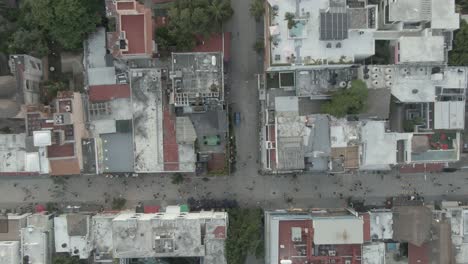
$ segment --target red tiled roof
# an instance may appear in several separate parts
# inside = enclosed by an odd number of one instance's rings
[[[432,172],[440,172],[444,169],[444,164],[442,163],[428,163],[424,164],[412,164],[401,166],[399,170],[401,174],[402,173],[413,173]]]
[[[224,226],[217,226],[213,232],[213,233],[215,236],[215,238],[220,239],[225,239],[226,237],[226,227]]]
[[[426,243],[419,247],[413,244],[409,243],[408,246],[408,263],[411,264],[428,264],[429,262],[429,245]]]
[[[144,206],[144,213],[158,213],[160,210],[160,206]]]
[[[363,233],[364,242],[369,242],[371,241],[370,226],[370,217],[369,213],[365,213],[360,215],[363,217],[364,224],[363,228],[364,234]]]
[[[211,158],[208,162],[207,167],[208,167],[208,171],[211,172],[221,171],[225,169],[226,163],[226,157],[224,153],[214,153]]]
[[[223,43],[222,34],[215,34],[208,38],[203,38],[203,36],[197,36],[197,41],[202,44],[196,46],[193,50],[195,52],[222,52],[223,50]],[[231,33],[229,32],[225,32],[224,35],[224,59],[225,61],[229,61],[230,57],[231,47]]]
[[[165,108],[163,116],[163,142],[164,164],[164,171],[179,171],[179,155],[178,146],[176,138],[175,118],[167,108]]]
[[[129,10],[134,9],[134,2],[117,2],[117,9],[120,10]]]
[[[50,166],[50,174],[53,175],[73,175],[80,174],[80,171],[79,162],[77,158],[73,158],[71,159],[67,159],[49,160]]]
[[[121,15],[121,23],[122,31],[125,31],[126,37],[128,41],[127,46],[128,44],[128,51],[124,54],[142,54],[146,53],[145,42],[145,17],[142,13],[137,15]]]
[[[48,156],[49,158],[66,157],[72,157],[75,155],[74,150],[74,144],[72,143],[66,143],[68,144],[59,145],[55,144],[50,146],[48,146]]]
[[[117,84],[113,85],[104,85],[90,86],[89,91],[89,97],[90,101],[108,101],[117,98],[129,98],[131,93],[130,88],[128,84]]]

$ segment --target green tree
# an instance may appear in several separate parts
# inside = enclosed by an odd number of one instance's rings
[[[468,24],[465,20],[461,20],[460,28],[455,32],[455,37],[453,49],[449,53],[449,65],[460,66],[464,66],[468,65]]]
[[[223,23],[229,19],[232,15],[233,11],[230,5],[230,0],[177,0],[168,11],[169,22],[168,26],[169,34],[176,44],[179,51],[187,51],[192,50],[196,43],[196,35],[202,35],[207,38],[210,34],[221,32]]]
[[[12,34],[9,44],[8,49],[10,53],[26,53],[40,58],[48,54],[48,47],[42,31],[36,28],[32,29],[21,28],[16,31]]]
[[[121,210],[125,207],[127,200],[124,198],[119,197],[117,198],[113,198],[112,203],[112,209],[115,210]]]
[[[82,0],[26,0],[23,5],[22,9],[30,23],[34,24],[48,36],[51,41],[55,41],[62,47],[67,50],[75,50],[81,48],[82,42],[88,33],[93,32],[101,21],[98,10],[93,10],[99,6],[91,0],[80,1]]]
[[[351,88],[347,89],[342,89],[334,93],[330,102],[325,103],[322,107],[322,112],[338,117],[343,117],[348,114],[356,114],[360,113],[366,109],[367,103],[368,91],[367,86],[364,81],[360,80],[354,80],[351,84]]]
[[[262,236],[263,232],[263,223],[262,225],[263,211],[260,209],[255,209],[237,208],[228,210],[229,218],[228,237],[227,237],[225,246],[226,250],[226,258],[228,264],[236,264],[245,263],[245,261],[247,254],[254,254],[258,257],[262,257],[263,253],[263,240]]]
[[[211,0],[211,2],[209,6],[208,5],[208,10],[211,18],[214,23],[216,33],[222,30],[222,24],[228,20],[233,14],[233,9],[231,8],[231,4],[230,0]]]
[[[294,14],[290,12],[286,12],[285,15],[285,19],[288,23],[288,28],[291,29],[299,22],[293,19],[295,19],[295,15]]]
[[[262,53],[264,49],[264,43],[263,39],[259,39],[254,43],[253,48],[257,53]]]
[[[250,4],[250,6],[249,10],[252,16],[258,21],[260,21],[260,20],[264,14],[265,10],[264,4],[264,0],[252,0]]]
[[[52,264],[80,264],[83,262],[77,257],[73,257],[67,254],[54,254],[52,258]]]
[[[183,183],[184,181],[184,176],[180,173],[177,173],[173,174],[171,178],[172,178],[172,184],[178,185]]]

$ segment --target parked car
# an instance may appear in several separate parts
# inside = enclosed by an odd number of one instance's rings
[[[235,112],[234,115],[234,123],[237,127],[238,126],[240,125],[241,117],[240,112]]]

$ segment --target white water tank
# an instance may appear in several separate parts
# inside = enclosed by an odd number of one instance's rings
[[[386,75],[385,78],[387,81],[392,80],[393,76],[392,78],[392,75]]]
[[[372,75],[373,80],[374,79],[378,79],[379,78],[379,74],[376,73]]]
[[[386,68],[385,71],[386,74],[392,74],[393,73],[393,69],[391,68]]]
[[[386,83],[386,87],[392,87],[393,83],[392,81],[387,81]]]
[[[380,82],[376,80],[375,80],[371,83],[375,86],[379,86],[380,84]]]

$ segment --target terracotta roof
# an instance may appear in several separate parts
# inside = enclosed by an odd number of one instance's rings
[[[197,36],[197,40],[200,44],[196,46],[193,50],[195,52],[222,52],[223,50],[223,43],[222,34],[213,34],[212,36],[208,38],[204,38],[203,36]],[[225,32],[224,35],[224,60],[229,62],[230,56],[231,41],[230,43],[231,36],[231,32]]]
[[[163,140],[164,162],[164,171],[179,171],[179,156],[178,145],[176,139],[175,116],[171,115],[171,113],[167,108],[164,110],[163,121]]]
[[[90,86],[89,91],[89,100],[92,101],[108,101],[117,98],[129,98],[131,93],[130,88],[128,84],[116,84],[112,85],[106,85]]]
[[[129,10],[134,9],[134,2],[117,2],[117,9],[120,10]]]
[[[49,158],[64,157],[72,157],[75,155],[74,150],[74,144],[72,143],[66,143],[68,144],[59,145],[55,144],[47,147],[48,153],[47,153]]]
[[[71,159],[67,159],[49,160],[50,164],[50,174],[53,175],[69,175],[80,174],[80,171],[79,162],[77,158],[73,158]]]
[[[215,238],[220,239],[225,239],[226,237],[226,227],[224,226],[217,226],[213,232],[213,233],[215,236]]]
[[[125,54],[141,54],[145,53],[145,41],[144,43],[145,35],[145,29],[144,31],[145,23],[144,14],[140,14],[138,15],[122,15],[121,18],[122,31],[125,31],[126,38],[128,41],[128,50]]]
[[[428,242],[419,247],[413,244],[409,243],[408,244],[408,263],[411,264],[429,264],[429,254],[430,254]]]
[[[363,230],[364,232],[363,237],[365,242],[369,242],[371,241],[370,226],[370,217],[369,213],[365,213],[360,215],[363,217],[364,222],[364,226]]]

